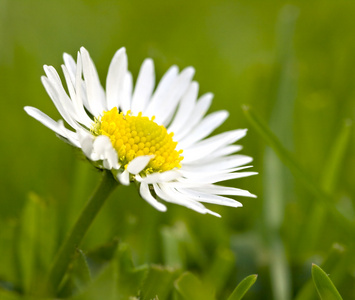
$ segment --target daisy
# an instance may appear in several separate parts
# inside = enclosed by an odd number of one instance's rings
[[[257,173],[243,170],[252,166],[244,166],[251,162],[253,158],[235,153],[243,147],[233,144],[246,135],[246,129],[234,130],[211,136],[212,132],[224,122],[228,116],[228,112],[224,110],[205,115],[211,104],[213,95],[208,93],[198,97],[199,83],[192,81],[194,70],[191,66],[179,72],[177,66],[172,66],[165,74],[155,89],[155,78],[154,65],[152,59],[146,59],[143,63],[134,86],[132,76],[127,67],[127,56],[124,48],[119,49],[114,56],[109,67],[105,90],[100,83],[96,68],[86,48],[81,48],[75,61],[69,54],[64,54],[64,64],[62,68],[66,84],[66,90],[57,72],[52,66],[43,66],[46,76],[42,77],[43,85],[63,119],[72,129],[66,128],[62,119],[57,122],[36,108],[32,107],[24,107],[27,113],[52,130],[61,138],[73,146],[81,149],[87,158],[98,168],[109,170],[120,184],[128,185],[132,182],[138,182],[140,196],[160,211],[166,211],[166,207],[160,200],[185,206],[200,213],[218,214],[206,208],[202,203],[209,203],[234,207],[241,207],[242,203],[225,196],[239,196],[256,197],[245,190],[215,184],[227,180],[249,176]]]

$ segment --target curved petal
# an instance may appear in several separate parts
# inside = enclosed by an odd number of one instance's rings
[[[145,177],[141,177],[136,176],[136,179],[140,182],[147,183],[145,184],[160,183],[173,181],[182,176],[181,172],[177,170],[171,170],[169,171],[168,171],[160,173],[156,173],[150,174]]]
[[[139,156],[133,159],[127,166],[127,171],[130,173],[135,175],[141,172],[148,164],[151,159],[154,158],[154,155],[147,155],[143,156]]]
[[[216,158],[212,160],[207,160],[203,163],[199,162],[200,161],[189,163],[191,164],[186,164],[183,166],[183,170],[190,171],[195,171],[204,172],[214,170],[214,171],[237,167],[242,166],[249,163],[253,160],[251,157],[243,155],[230,155],[232,156],[227,156],[220,158]]]
[[[118,50],[115,54],[110,64],[107,76],[106,83],[106,91],[107,109],[110,110],[114,107],[118,107],[121,99],[120,95],[124,89],[125,79],[127,72],[127,67],[128,63],[125,48],[123,47]]]
[[[117,177],[121,184],[128,186],[130,183],[129,172],[126,170],[124,170],[120,175],[120,172],[117,176]]]
[[[180,192],[185,195],[189,196],[197,201],[207,203],[233,207],[242,207],[241,203],[233,199],[217,195],[207,193],[190,189],[185,189],[179,188],[181,189],[176,189]]]
[[[99,116],[103,111],[107,110],[107,107],[105,99],[105,94],[102,87],[97,73],[96,68],[87,50],[83,47],[80,48],[81,53],[83,72],[84,77],[89,107],[94,116]]]
[[[193,111],[192,111],[188,120],[181,129],[176,132],[175,133],[174,138],[177,142],[178,141],[182,140],[201,120],[208,110],[212,102],[213,94],[209,93],[208,93],[200,97],[200,98],[197,102]]]
[[[155,92],[154,93],[149,104],[148,105],[146,109],[143,113],[143,115],[150,117],[155,116],[161,105],[161,102],[165,101],[168,94],[169,94],[171,87],[175,81],[178,75],[178,70],[177,66],[173,66],[169,68],[169,69],[164,75],[160,81]]]
[[[160,211],[164,212],[167,210],[166,206],[159,202],[151,195],[148,184],[142,183],[141,182],[140,189],[140,194],[144,200],[145,200],[155,208]]]
[[[205,117],[189,134],[189,135],[184,138],[179,142],[179,146],[183,149],[188,147],[193,144],[208,136],[226,120],[229,114],[227,111],[217,111]]]
[[[192,199],[188,196],[184,196],[179,192],[173,188],[169,188],[166,184],[153,184],[154,189],[157,195],[161,198],[168,202],[169,202],[184,206],[202,214],[204,214],[208,213],[220,217],[220,215],[216,213],[211,211],[204,206],[199,202],[196,201]]]
[[[143,63],[140,70],[132,98],[131,111],[132,109],[133,114],[137,114],[144,111],[148,104],[154,88],[155,84],[155,79],[154,64],[151,59],[146,59]]]
[[[132,95],[133,81],[132,76],[130,72],[127,72],[125,76],[124,81],[123,90],[120,92],[119,97],[119,106],[122,111],[126,114],[129,109],[130,111],[131,107],[131,99]]]
[[[237,129],[239,130],[234,130],[222,133],[218,135],[208,138],[193,145],[189,148],[184,150],[184,158],[183,163],[189,163],[195,161],[193,160],[201,159],[209,155],[222,147],[224,147],[233,143],[240,139],[246,135],[246,129]]]
[[[196,101],[198,94],[199,87],[198,83],[193,81],[190,85],[187,92],[185,94],[180,102],[177,112],[171,124],[168,128],[168,133],[173,132],[174,134],[178,133],[181,128],[188,122],[192,120],[190,120],[191,113],[193,110],[195,106]]]
[[[181,98],[186,92],[190,84],[195,72],[194,68],[188,67],[183,70],[178,77],[175,82],[166,98],[161,101],[159,106],[156,109],[156,122],[162,124],[166,126],[171,120],[173,116],[177,106],[181,100]]]

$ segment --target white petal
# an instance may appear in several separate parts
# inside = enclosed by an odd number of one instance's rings
[[[190,164],[185,164],[183,167],[184,170],[191,171],[197,171],[201,172],[213,170],[215,171],[242,166],[249,163],[253,160],[251,157],[243,155],[230,155],[232,156],[228,156],[220,158],[214,159],[210,161],[203,163],[198,162],[194,162]]]
[[[178,141],[183,140],[184,136],[189,134],[194,127],[199,123],[208,110],[212,102],[213,94],[209,93],[208,93],[200,97],[200,98],[196,104],[194,109],[192,113],[190,115],[188,120],[184,125],[179,131],[175,132],[174,139]]]
[[[226,132],[220,134],[206,139],[195,144],[188,149],[184,149],[184,158],[183,163],[189,163],[207,156],[220,148],[233,143],[246,135],[246,129],[240,129],[238,130],[234,130]]]
[[[233,199],[221,196],[211,194],[194,190],[190,189],[176,189],[180,192],[185,195],[187,195],[191,197],[195,200],[201,202],[220,205],[224,206],[237,207],[242,207],[241,203]]]
[[[68,70],[65,65],[62,65],[63,74],[64,74],[67,84],[68,90],[70,94],[70,97],[72,101],[74,110],[75,110],[75,116],[77,121],[82,124],[89,128],[91,125],[93,121],[91,119],[87,114],[84,109],[82,100],[80,99],[81,98],[77,99],[78,98],[75,91],[74,82],[73,82]]]
[[[93,111],[91,111],[87,98],[85,84],[82,78],[82,61],[80,52],[78,52],[77,55],[77,65],[75,77],[75,83],[76,99],[73,99],[73,101],[76,101],[78,107],[83,106],[94,116],[96,117],[99,115],[95,115]]]
[[[208,157],[208,161],[213,160],[211,159],[223,157],[234,153],[240,151],[243,147],[240,145],[227,145],[229,146],[222,147],[211,153]]]
[[[156,122],[159,124],[164,124],[165,126],[170,123],[170,122],[182,97],[186,92],[190,84],[195,72],[194,68],[188,67],[183,70],[178,77],[176,81],[172,87],[169,93],[164,100],[160,102],[159,109],[155,115],[156,117]]]
[[[70,144],[76,147],[80,147],[77,137],[75,133],[65,128],[62,121],[61,120],[57,122],[56,122],[48,116],[36,108],[27,106],[23,108],[28,114],[56,133],[61,137],[62,137]]]
[[[146,59],[143,63],[140,70],[133,94],[132,99],[131,109],[134,114],[137,114],[144,111],[149,101],[153,91],[155,84],[155,79],[154,64],[151,59]]]
[[[125,79],[127,72],[127,67],[128,63],[125,48],[120,48],[115,54],[110,64],[106,81],[107,108],[109,110],[113,108],[119,106],[120,98],[123,88],[124,90]]]
[[[34,118],[53,131],[58,134],[64,137],[65,137],[65,134],[62,130],[59,124],[48,116],[36,108],[28,106],[27,105],[24,109],[30,116]]]
[[[160,109],[161,103],[162,101],[166,100],[167,95],[169,94],[172,86],[176,79],[178,75],[178,69],[175,65],[169,68],[169,69],[163,76],[158,85],[156,90],[153,95],[151,100],[147,108],[143,113],[146,116],[151,117],[157,114],[155,113]]]
[[[142,178],[142,177],[139,176],[138,178],[136,175],[136,179],[141,182],[143,182],[148,184],[157,183],[168,182],[173,181],[182,176],[181,172],[177,170],[171,170],[169,171],[168,171],[160,173],[154,173]]]
[[[158,210],[164,212],[167,210],[166,206],[156,200],[150,193],[148,184],[142,183],[141,182],[140,189],[140,194],[144,200],[145,200],[154,207]]]
[[[157,195],[161,198],[168,202],[169,202],[184,206],[200,213],[204,214],[208,213],[220,217],[220,215],[216,213],[209,210],[200,203],[192,199],[190,198],[192,197],[182,195],[181,193],[174,189],[170,188],[165,184],[153,184],[154,189]]]
[[[42,76],[42,82],[48,94],[52,100],[58,111],[64,119],[71,127],[76,129],[78,127],[75,118],[74,120],[71,113],[74,109],[70,99],[64,90],[61,82],[54,79],[53,74],[49,78]],[[45,65],[45,70],[49,70]],[[49,73],[47,71],[47,76]]]
[[[120,174],[117,175],[117,177],[121,184],[128,186],[130,184],[129,173],[127,170],[124,170],[124,172]]]
[[[94,137],[94,136],[90,134],[83,130],[78,130],[77,133],[78,137],[81,147],[82,150],[87,157],[92,160],[93,145]]]
[[[83,67],[83,73],[84,77],[88,101],[91,112],[96,116],[100,115],[104,110],[107,110],[107,106],[105,102],[105,95],[102,87],[100,83],[98,75],[94,64],[90,57],[88,51],[83,47],[79,50],[81,51],[81,55]]]
[[[105,159],[105,155],[106,149],[108,149],[111,144],[110,138],[104,135],[99,135],[101,136],[96,137],[93,143],[93,150],[97,153],[100,158],[101,159]]]
[[[219,195],[227,195],[240,196],[256,198],[257,196],[253,194],[252,195],[249,191],[232,187],[228,187],[217,185],[209,184],[211,185],[205,185],[193,189],[196,191],[208,193]]]
[[[105,165],[107,165],[106,169],[116,169],[116,170],[120,168],[120,164],[118,162],[118,155],[115,149],[114,149],[111,144],[111,147],[106,150],[106,158],[104,161]]]
[[[189,176],[191,177],[187,179],[182,177],[177,179],[179,181],[183,183],[187,182],[203,184],[213,183],[234,179],[246,177],[258,174],[257,172],[240,172],[238,173],[217,174],[211,175],[213,176],[197,177],[199,176],[192,177],[190,173]]]
[[[217,175],[231,173],[239,171],[253,167],[251,166],[242,166],[242,167],[223,169],[217,169],[219,168],[214,169],[202,170],[190,168],[190,170],[185,170],[187,169],[183,168],[179,171],[184,175],[185,178],[202,178],[211,177]]]
[[[229,115],[227,111],[217,111],[207,116],[190,132],[188,136],[187,136],[179,142],[179,147],[183,148],[182,149],[186,148],[192,144],[197,142],[211,134],[211,133],[225,121]]]
[[[199,87],[198,83],[193,81],[189,87],[187,92],[185,94],[180,102],[176,115],[168,129],[168,132],[174,132],[174,134],[178,133],[181,128],[185,125],[185,123],[189,122],[190,117],[195,105],[198,94]]]
[[[125,76],[123,89],[120,94],[119,97],[119,106],[120,108],[123,112],[124,114],[128,113],[126,112],[131,109],[131,101],[133,84],[132,81],[133,81],[132,76],[130,72],[127,72]]]
[[[143,156],[139,156],[133,159],[127,166],[127,171],[130,173],[135,175],[141,172],[148,164],[151,159],[154,158],[154,155],[147,155]]]
[[[102,160],[104,168],[109,169],[119,169],[120,166],[118,162],[118,156],[116,150],[114,149],[110,140],[107,136],[101,135],[94,139],[92,148],[93,148],[91,155],[91,159],[95,161],[100,160]]]
[[[73,83],[74,81],[75,83],[76,66],[75,60],[74,60],[72,56],[66,53],[64,53],[63,56],[63,58],[65,65],[69,72],[70,77]]]

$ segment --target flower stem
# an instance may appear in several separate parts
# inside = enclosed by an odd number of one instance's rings
[[[55,295],[60,284],[75,254],[77,248],[80,244],[82,240],[97,214],[105,202],[105,201],[114,189],[118,186],[118,182],[114,178],[110,172],[105,170],[102,177],[101,181],[87,203],[66,239],[62,245],[48,274],[46,288],[46,294],[51,295]]]

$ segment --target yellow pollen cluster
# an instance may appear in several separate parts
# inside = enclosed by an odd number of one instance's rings
[[[129,110],[125,116],[122,112],[118,112],[117,108],[114,108],[109,111],[104,112],[102,117],[96,121],[92,128],[92,132],[96,135],[105,135],[109,137],[113,146],[116,150],[118,154],[120,164],[126,168],[128,163],[136,157],[144,155],[154,155],[154,157],[143,171],[147,173],[162,172],[181,167],[180,161],[184,158],[181,156],[182,150],[175,150],[177,143],[173,141],[173,133],[168,134],[165,127],[154,122],[154,118],[143,117],[141,112],[136,116],[132,116]]]

